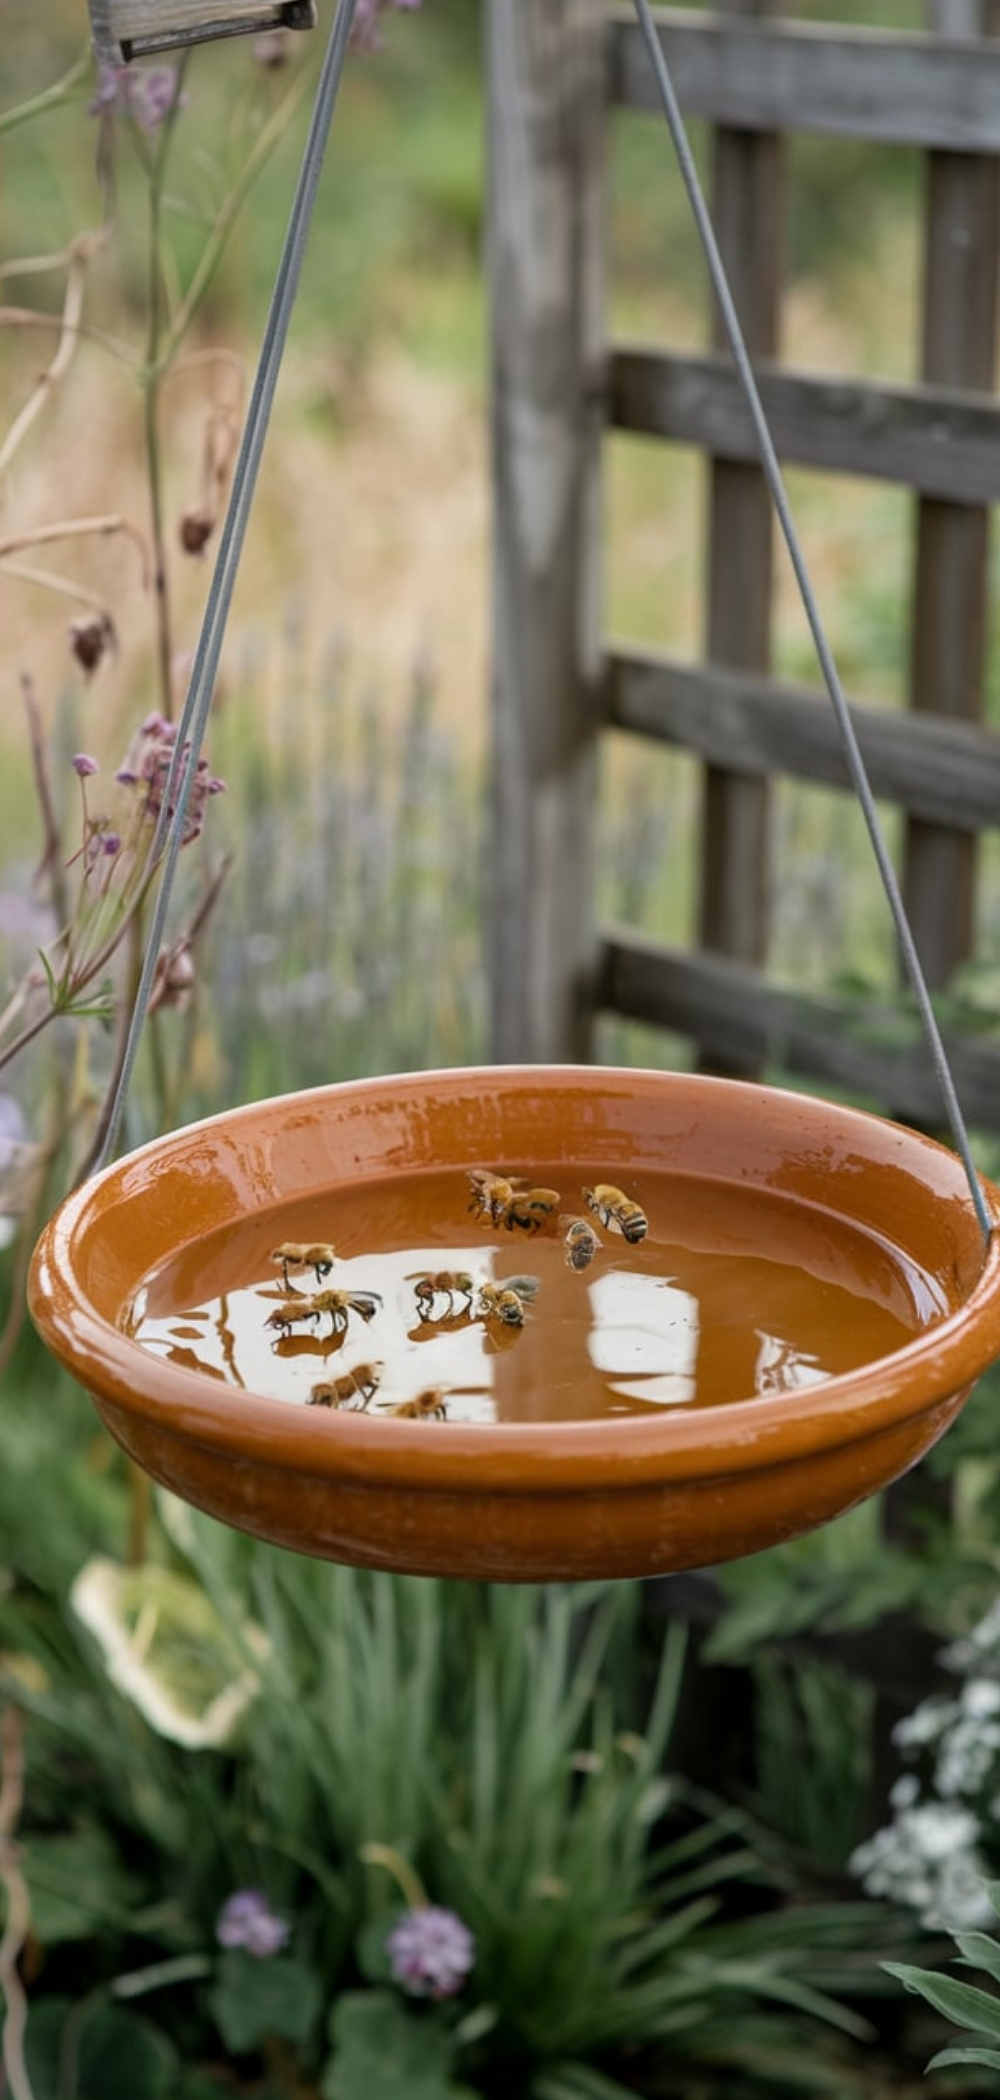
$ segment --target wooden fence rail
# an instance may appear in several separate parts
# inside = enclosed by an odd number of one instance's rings
[[[689,1037],[701,1062],[728,1072],[772,1066],[829,1080],[916,1122],[941,1120],[925,1054],[903,1012],[798,996],[769,978],[772,785],[783,777],[848,791],[848,771],[826,693],[771,675],[773,521],[750,421],[717,320],[703,352],[608,341],[601,308],[604,137],[614,107],[658,111],[655,83],[631,9],[594,0],[490,0],[497,585],[494,770],[493,1053],[500,1058],[549,1060],[586,1054],[594,1014],[607,1010]],[[659,29],[681,103],[714,124],[710,203],[780,459],[815,472],[871,478],[913,494],[912,597],[903,707],[892,711],[855,696],[851,713],[876,794],[905,813],[903,884],[918,949],[935,990],[976,952],[980,836],[1000,826],[1000,735],[984,721],[991,507],[1000,501],[1000,412],[995,389],[1000,241],[1000,48],[998,0],[928,0],[928,34],[907,34],[782,21],[779,0],[720,0],[711,15],[665,9]],[[812,130],[923,150],[923,291],[913,385],[794,371],[779,358],[786,133]],[[602,429],[699,449],[709,484],[703,660],[692,663],[602,638],[594,618],[601,599],[600,453]],[[610,728],[687,751],[702,763],[694,944],[687,951],[596,924],[592,905],[598,738]],[[1000,1131],[1000,1033],[947,1035],[962,1104],[972,1122]]]

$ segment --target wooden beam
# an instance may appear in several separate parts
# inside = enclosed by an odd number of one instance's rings
[[[881,1104],[892,1099],[897,1116],[924,1128],[942,1122],[942,1102],[923,1035],[916,1018],[896,1006],[858,1004],[774,988],[758,971],[723,956],[670,949],[622,929],[607,929],[601,951],[597,1001],[601,1008],[690,1038],[709,1058],[802,1074]],[[1000,1044],[946,1032],[946,1046],[958,1093],[971,1125],[993,1130],[1000,1128]]]
[[[688,111],[719,123],[752,130],[792,129],[951,151],[1000,152],[1000,53],[966,40],[948,41],[885,31],[800,24],[785,26],[712,18],[673,8],[663,13],[660,38],[680,101]],[[616,7],[609,28],[612,96],[626,106],[652,111],[660,106],[642,37],[630,9]]]
[[[274,27],[312,29],[317,20],[314,0],[89,0],[95,51],[101,63],[116,65],[141,57],[231,36],[254,33]]]
[[[1000,404],[988,390],[963,391],[953,385],[900,386],[795,373],[764,362],[755,365],[760,394],[779,456],[790,464],[904,484],[928,496],[963,504],[1000,502]],[[753,428],[732,363],[723,355],[678,355],[622,344],[611,352],[608,375],[608,415],[612,427],[704,448],[728,459],[753,461],[758,455]]]
[[[997,340],[998,252],[1000,245],[1000,165],[993,157],[937,153],[927,158],[922,345],[922,377],[933,384],[984,390],[993,386]],[[912,709],[962,722],[978,719],[983,714],[990,527],[986,498],[977,505],[925,493],[917,509],[908,695]],[[977,845],[967,834],[943,831],[917,818],[907,827],[903,893],[922,965],[932,986],[942,987],[973,947]],[[1000,404],[993,411],[1000,425]]]
[[[707,762],[752,776],[786,775],[827,787],[854,792],[837,723],[825,690],[702,664],[689,663],[623,646],[611,649],[606,661],[603,712],[605,725],[691,751]],[[930,714],[891,713],[853,702],[851,716],[875,795],[900,806],[926,822],[966,833],[1000,825],[1000,735],[976,724],[937,720]]]
[[[706,557],[705,655],[710,662],[761,673],[769,668],[772,609],[774,518],[771,498],[755,450],[748,459],[713,456],[708,463],[708,527]],[[778,347],[783,252],[784,144],[779,134],[719,126],[712,140],[712,212],[719,248],[745,341],[753,357],[774,356]],[[724,762],[707,764],[703,772],[699,852],[698,936],[703,946],[754,964],[764,961],[770,916],[770,784],[732,769]],[[764,19],[774,0],[720,0],[726,14]],[[717,1058],[711,1068],[731,1076],[753,1077],[753,1067]],[[713,299],[711,338],[720,352],[728,339]]]
[[[603,353],[604,36],[601,0],[489,0],[485,11],[489,97],[488,265],[491,291],[494,539],[490,900],[491,1053],[499,1061],[556,1061],[587,1056],[593,1007],[592,861],[596,797],[599,556],[600,375]]]

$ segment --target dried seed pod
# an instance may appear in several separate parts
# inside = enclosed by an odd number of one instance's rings
[[[216,519],[210,510],[203,506],[191,506],[182,513],[179,528],[179,538],[183,552],[196,557],[202,554],[215,529]]]
[[[71,651],[87,677],[91,677],[108,651],[116,647],[116,633],[109,614],[93,611],[76,616],[69,624],[68,633]]]

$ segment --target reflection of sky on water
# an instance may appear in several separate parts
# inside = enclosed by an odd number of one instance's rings
[[[362,1363],[381,1360],[385,1370],[371,1412],[407,1401],[429,1385],[448,1386],[448,1413],[452,1419],[493,1421],[494,1409],[490,1393],[497,1348],[486,1328],[462,1315],[449,1317],[444,1298],[434,1300],[442,1318],[421,1323],[415,1309],[413,1279],[401,1279],[399,1253],[375,1254],[336,1264],[336,1288],[379,1293],[384,1303],[371,1324],[352,1314],[345,1334],[332,1332],[329,1316],[296,1326],[287,1337],[276,1336],[264,1323],[278,1305],[290,1302],[270,1278],[206,1304],[166,1317],[146,1318],[146,1292],[137,1293],[130,1325],[143,1345],[181,1367],[197,1369],[264,1397],[305,1405],[313,1384],[343,1375]],[[492,1274],[492,1264],[482,1245],[448,1250],[448,1268],[468,1268],[483,1282]],[[406,1253],[407,1272],[438,1271],[443,1267],[441,1247]],[[312,1291],[304,1287],[299,1295],[304,1303]]]
[[[608,1379],[614,1391],[624,1396],[667,1405],[690,1402],[695,1396],[700,1320],[698,1300],[690,1293],[654,1275],[620,1270],[597,1276],[588,1287],[593,1322],[587,1342],[591,1361]]]

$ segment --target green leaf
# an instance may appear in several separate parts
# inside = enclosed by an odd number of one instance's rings
[[[327,2067],[320,2090],[324,2100],[383,2100],[453,2100],[454,2089],[449,2076],[455,2051],[454,2038],[432,2007],[411,2011],[394,1993],[374,1991],[343,1993],[335,2002],[329,2028],[335,2052]]]
[[[219,1962],[217,1980],[210,1996],[211,2009],[226,2048],[239,2055],[255,2048],[267,2037],[276,2036],[297,2043],[304,2043],[314,2025],[321,2006],[321,1986],[314,1972],[290,1955],[259,1959],[240,1949],[226,1950]]]
[[[965,2064],[974,2064],[1000,2070],[1000,2052],[975,2048],[955,2047],[939,2052],[926,2066],[927,2071]]]
[[[903,1982],[906,1988],[920,1995],[946,2017],[962,2027],[1000,2040],[1000,1998],[953,1978],[932,1972],[926,1972],[911,1966],[889,1962],[882,1964],[883,1968]]]
[[[26,2034],[25,2057],[28,2075],[38,2100],[57,2093],[71,2100],[175,2100],[179,2062],[171,2041],[159,2030],[130,2012],[102,2005],[74,2005],[67,1999],[44,1999],[34,2007]]]
[[[532,2082],[530,2090],[531,2100],[635,2100],[634,2089],[628,2088],[591,2066],[571,2061],[551,2066]]]
[[[956,1932],[952,1935],[961,1954],[968,1966],[984,1972],[995,1980],[1000,1982],[1000,1943],[983,1932]]]
[[[134,1897],[134,1885],[121,1866],[117,1851],[109,1839],[97,1828],[82,1828],[71,1833],[33,1836],[24,1844],[23,1869],[30,1893],[32,1932],[43,1946],[54,1946],[68,1941],[91,1938],[107,1925],[122,1925]]]

